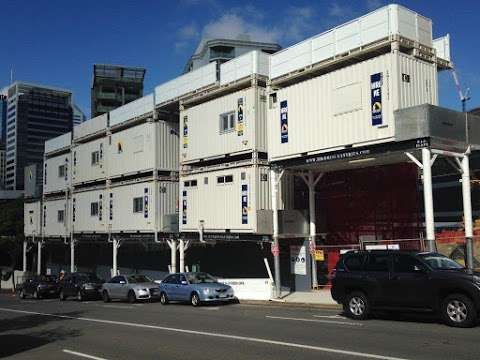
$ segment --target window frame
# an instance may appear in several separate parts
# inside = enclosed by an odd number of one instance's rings
[[[141,213],[143,213],[144,209],[144,201],[143,197],[134,197],[133,200],[132,206],[132,210],[134,214]],[[141,206],[138,206],[139,205]]]
[[[225,134],[230,133],[235,131],[236,127],[237,120],[236,117],[236,111],[229,111],[219,115],[219,133],[221,134]]]
[[[98,217],[99,215],[99,203],[98,201],[96,202],[91,202],[90,205],[91,205],[90,212],[90,216],[94,217],[94,216]]]
[[[61,209],[63,210],[57,210],[57,222],[60,223],[65,223],[65,210]]]
[[[64,178],[66,175],[66,165],[64,164],[58,166],[58,178]]]
[[[96,150],[96,151],[91,152],[91,166],[98,166],[100,163],[100,151]]]

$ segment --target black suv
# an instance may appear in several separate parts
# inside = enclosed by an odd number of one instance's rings
[[[82,301],[87,298],[100,298],[100,292],[102,285],[104,281],[99,279],[94,273],[87,273],[78,272],[67,275],[60,283],[59,294],[60,300],[64,300],[68,297],[75,297],[77,300]]]
[[[440,315],[447,325],[459,327],[468,327],[475,326],[480,309],[480,274],[468,270],[454,261],[447,257],[436,253],[373,250],[371,251],[352,251],[345,254],[341,257],[332,275],[332,284],[331,293],[334,300],[343,305],[346,316],[356,319],[367,319],[371,310],[376,309],[386,310],[433,311]]]

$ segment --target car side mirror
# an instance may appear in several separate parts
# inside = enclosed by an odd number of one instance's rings
[[[181,284],[184,285],[188,285],[188,282],[186,281],[181,281]]]
[[[414,272],[419,273],[425,273],[426,271],[426,269],[422,267],[418,266],[415,265],[414,268]]]

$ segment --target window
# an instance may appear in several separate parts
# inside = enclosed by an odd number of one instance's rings
[[[64,223],[64,219],[65,211],[63,210],[58,210],[57,215],[57,219],[58,223]]]
[[[197,185],[197,181],[195,178],[194,180],[184,181],[184,187],[196,187]]]
[[[91,165],[94,166],[98,165],[99,163],[100,156],[99,155],[99,151],[95,151],[91,153]]]
[[[58,168],[58,177],[60,178],[64,178],[66,175],[66,166],[64,165],[60,165]]]
[[[204,185],[208,185],[208,177],[204,177]]]
[[[351,255],[346,257],[344,263],[346,267],[349,271],[358,271],[363,269],[363,265],[365,257],[364,254],[353,254]]]
[[[98,216],[99,214],[99,204],[98,202],[94,202],[92,203],[91,204],[91,216]]]
[[[403,254],[394,254],[393,260],[394,272],[406,273],[410,273],[415,272],[419,270],[426,269],[421,262],[409,255]]]
[[[217,177],[217,183],[220,184],[225,183],[225,177],[223,176],[219,176],[221,177]]]
[[[133,199],[133,212],[136,213],[143,212],[143,197],[137,197]]]
[[[229,175],[225,176],[225,183],[232,183],[233,181],[233,175]]]
[[[110,283],[118,284],[122,281],[125,282],[125,278],[122,276],[115,276],[117,277],[113,277],[109,282]]]
[[[217,177],[217,184],[232,183],[233,181],[233,175],[224,175],[226,176],[221,176]]]
[[[220,134],[230,132],[235,130],[235,111],[226,113],[220,115]]]
[[[387,254],[375,254],[371,253],[369,255],[365,265],[365,270],[367,271],[384,272],[388,272],[389,270],[389,255]]]

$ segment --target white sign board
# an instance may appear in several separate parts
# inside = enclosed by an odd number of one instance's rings
[[[307,260],[306,255],[306,247],[304,246],[297,246],[291,245],[290,248],[291,273],[293,274],[300,275],[305,275],[307,274],[306,269]]]
[[[241,300],[270,300],[272,295],[272,288],[273,282],[268,278],[240,278],[236,279],[218,279],[218,282],[226,284],[233,288],[235,297]]]
[[[378,244],[374,245],[366,245],[365,248],[367,250],[399,250],[399,244]]]

